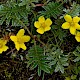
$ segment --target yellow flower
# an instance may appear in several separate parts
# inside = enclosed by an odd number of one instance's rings
[[[20,29],[17,34],[16,36],[12,36],[14,35],[10,36],[10,38],[14,43],[17,50],[19,51],[20,47],[21,48],[24,50],[26,50],[27,47],[25,46],[24,42],[28,42],[30,40],[30,36],[24,35],[25,32],[24,29]]]
[[[41,34],[43,34],[45,32],[50,30],[51,29],[50,25],[51,27],[52,22],[50,18],[48,18],[45,20],[46,19],[42,16],[41,16],[37,19],[39,20],[34,22],[34,26],[37,28],[37,32]]]
[[[70,15],[65,15],[64,18],[66,22],[62,24],[61,28],[62,27],[64,29],[69,29],[71,34],[75,35],[76,33],[76,29],[79,30],[80,30],[80,25],[78,23],[80,20],[80,18],[77,16],[72,18]]]
[[[2,53],[2,52],[7,50],[9,48],[6,46],[7,40],[0,39],[0,53]]]
[[[76,35],[75,36],[76,41],[77,39],[77,42],[80,42],[80,32],[77,31]]]

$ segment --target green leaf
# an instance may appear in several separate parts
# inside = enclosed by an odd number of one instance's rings
[[[36,45],[32,47],[31,48],[28,52],[28,60],[27,63],[29,68],[30,66],[30,69],[33,69],[38,67],[38,73],[39,77],[41,74],[41,70],[42,70],[47,73],[50,73],[49,66],[50,65],[46,64],[50,62],[46,59],[48,57],[44,55],[44,51],[43,47],[38,46],[40,45]]]
[[[72,61],[77,62],[80,60],[80,56],[78,57]]]
[[[57,17],[61,15],[63,11],[63,9],[62,4],[61,4],[57,2],[53,3],[55,2],[49,2],[48,5],[42,7],[46,10],[44,11],[39,12],[40,14],[48,17],[52,17],[53,16],[56,20],[57,18]]]
[[[0,25],[2,25],[6,18],[5,16],[3,17],[2,17],[0,21]]]
[[[33,62],[34,64],[34,59],[30,59],[27,63],[27,67],[29,67]]]
[[[59,70],[59,65],[56,65],[55,70],[55,72],[58,72]]]
[[[14,1],[8,1],[8,2],[0,6],[0,19],[1,17],[0,21],[0,25],[2,25],[5,20],[6,24],[7,25],[12,24],[12,26],[22,26],[21,22],[20,22],[21,20],[24,24],[28,24],[28,15],[30,11],[27,9],[26,10],[26,6],[18,6],[18,4]],[[12,22],[12,23],[11,24],[11,22]]]
[[[43,65],[40,66],[41,70],[42,70],[47,73],[51,73],[50,72],[48,65],[43,64]]]
[[[64,73],[64,67],[61,65],[59,65],[59,70],[62,72],[60,73]]]
[[[73,3],[70,8],[71,9],[64,9],[63,11],[67,13],[65,14],[68,14],[72,16],[72,17],[77,16],[79,16],[80,10],[80,5],[75,2],[73,2]]]
[[[33,2],[38,2],[38,0],[22,0],[18,5],[20,6],[29,5]]]
[[[64,73],[64,67],[58,63],[57,64],[57,65],[55,69],[55,72],[61,71],[61,73]]]
[[[64,73],[64,66],[68,66],[68,55],[64,55],[62,51],[60,50],[62,49],[57,49],[52,51],[51,50],[51,54],[49,51],[50,56],[49,54],[48,58],[50,61],[49,65],[52,69],[53,66],[55,70],[55,72],[61,71],[61,73]]]
[[[76,62],[80,61],[80,54],[78,46],[75,51],[72,53],[77,57],[72,61]],[[76,52],[76,50],[77,50],[77,51]]]
[[[76,48],[78,51],[79,53],[80,51],[80,46],[77,46]]]
[[[38,76],[41,76],[41,70],[39,66],[38,67]]]
[[[37,63],[35,61],[31,67],[31,70],[35,69],[37,67]]]
[[[76,79],[77,77],[77,75],[71,75],[71,79]]]
[[[55,65],[56,64],[56,60],[52,61],[48,64],[51,65]]]

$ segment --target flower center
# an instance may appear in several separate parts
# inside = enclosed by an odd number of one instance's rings
[[[46,27],[45,22],[44,21],[41,25],[43,29],[44,28]]]
[[[18,42],[19,44],[23,43],[23,42],[22,38],[18,38]]]
[[[72,22],[71,21],[70,26],[74,26],[74,22]]]

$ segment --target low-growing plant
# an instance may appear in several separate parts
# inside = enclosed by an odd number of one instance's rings
[[[80,1],[78,0],[75,1],[71,0],[31,0],[6,0],[0,2],[0,49],[1,63],[1,67],[4,62],[4,56],[7,57],[13,62],[15,61],[16,64],[21,64],[22,68],[21,67],[15,68],[15,66],[11,65],[9,68],[11,68],[11,69],[6,68],[1,71],[0,72],[1,73],[0,76],[5,76],[5,79],[8,80],[15,80],[15,75],[19,74],[21,75],[22,74],[22,76],[18,78],[16,78],[16,80],[40,80],[49,80],[50,77],[48,76],[52,76],[52,78],[51,80],[53,79],[56,80],[79,80],[80,78],[80,43],[79,45],[80,39],[80,4],[79,6]],[[26,69],[27,74],[29,74],[25,79],[24,75],[25,71],[23,69],[23,68]],[[6,63],[8,61],[5,61],[5,65]],[[12,70],[12,72],[10,71],[8,70]],[[8,67],[10,65],[9,63]],[[24,71],[23,74],[22,71]],[[57,73],[58,77],[56,75]],[[19,68],[19,72],[18,70]]]

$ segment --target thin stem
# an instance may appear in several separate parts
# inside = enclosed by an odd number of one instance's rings
[[[36,53],[37,55],[36,45],[36,41],[34,37],[34,44]]]
[[[24,29],[26,29],[27,30],[29,35],[33,38],[35,37],[31,34],[31,33],[28,28],[22,21],[18,19],[21,24],[23,25]]]
[[[45,46],[47,45],[38,38],[37,39],[38,41]]]
[[[7,55],[8,55],[17,49],[14,49],[16,48],[13,49],[6,54]]]
[[[56,36],[54,32],[52,31],[53,34],[56,42],[56,45],[59,49],[59,44],[56,38]]]
[[[27,30],[29,35],[34,39],[35,38],[29,30],[28,28],[22,21],[18,19],[21,24],[23,25],[24,29],[26,29]],[[45,46],[45,43],[43,42],[37,37],[37,41],[38,41]]]

